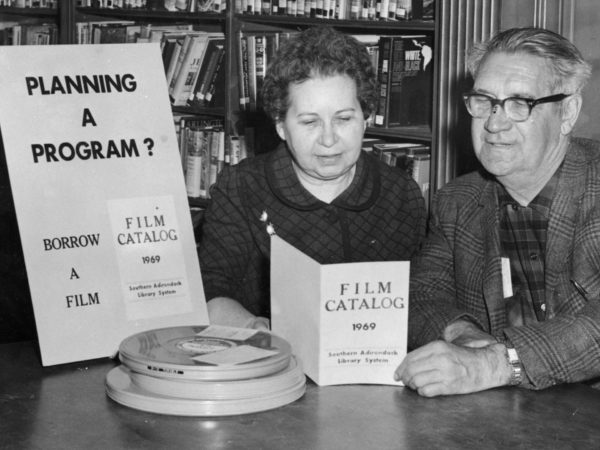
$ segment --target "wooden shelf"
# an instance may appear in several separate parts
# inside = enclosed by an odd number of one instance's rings
[[[27,8],[5,7],[0,7],[0,15],[15,15],[19,16],[42,17],[58,17],[59,12],[57,8]]]
[[[267,24],[290,27],[297,26],[306,27],[318,24],[329,25],[335,28],[342,28],[348,31],[356,30],[363,33],[367,30],[380,31],[384,30],[387,32],[399,30],[402,31],[419,31],[432,32],[436,29],[434,21],[414,20],[405,20],[401,21],[385,20],[351,20],[327,19],[281,15],[241,14],[235,14],[235,19],[244,22],[251,22],[261,24]]]
[[[432,132],[430,127],[426,126],[421,126],[417,127],[399,127],[391,128],[371,127],[367,128],[366,133],[369,136],[387,138],[397,138],[411,140],[415,140],[430,143],[432,139]]]
[[[193,13],[185,12],[176,12],[165,10],[141,9],[143,8],[131,9],[97,8],[87,7],[76,7],[77,11],[82,14],[111,17],[117,16],[124,19],[139,20],[162,20],[170,22],[187,22],[191,21],[196,22],[224,22],[227,17],[225,13],[203,12],[197,12]]]

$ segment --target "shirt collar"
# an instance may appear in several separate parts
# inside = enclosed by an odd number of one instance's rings
[[[301,185],[292,165],[292,158],[283,142],[270,156],[265,167],[267,181],[271,190],[279,200],[291,207],[300,210],[312,210],[321,208],[327,204],[316,198]],[[366,209],[373,205],[380,192],[380,173],[375,160],[371,157],[362,152],[357,162],[355,174],[350,186],[335,199],[331,204],[344,209],[358,211]]]
[[[550,208],[556,191],[562,167],[562,163],[550,179],[534,199],[527,205],[541,214],[545,217],[549,217]],[[500,207],[504,208],[508,205],[513,205],[518,204],[510,195],[502,184],[497,181],[496,184],[496,190]]]

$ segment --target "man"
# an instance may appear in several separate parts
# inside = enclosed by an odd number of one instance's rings
[[[433,204],[430,233],[419,256],[413,262],[411,274],[409,348],[414,348],[397,369],[394,377],[424,396],[432,396],[473,392],[505,385],[516,385],[539,390],[555,384],[591,380],[600,374],[600,154],[596,142],[569,138],[582,106],[582,89],[590,75],[590,68],[577,49],[565,38],[543,29],[526,28],[504,31],[485,44],[476,46],[469,56],[469,68],[474,80],[474,89],[463,97],[472,117],[472,138],[476,155],[485,170],[456,179],[438,192]]]

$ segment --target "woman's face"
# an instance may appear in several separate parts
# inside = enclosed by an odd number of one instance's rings
[[[301,83],[290,84],[289,93],[290,106],[284,119],[278,122],[275,126],[280,137],[285,140],[299,170],[310,177],[321,182],[334,181],[346,175],[354,166],[359,157],[362,145],[362,140],[366,125],[361,107],[358,100],[356,83],[346,75],[333,75],[335,76],[311,78]]]

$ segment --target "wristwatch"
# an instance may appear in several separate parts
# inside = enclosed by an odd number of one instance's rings
[[[511,377],[508,385],[517,386],[521,384],[523,379],[523,370],[517,352],[514,348],[506,346],[506,353],[508,361],[511,367]]]

